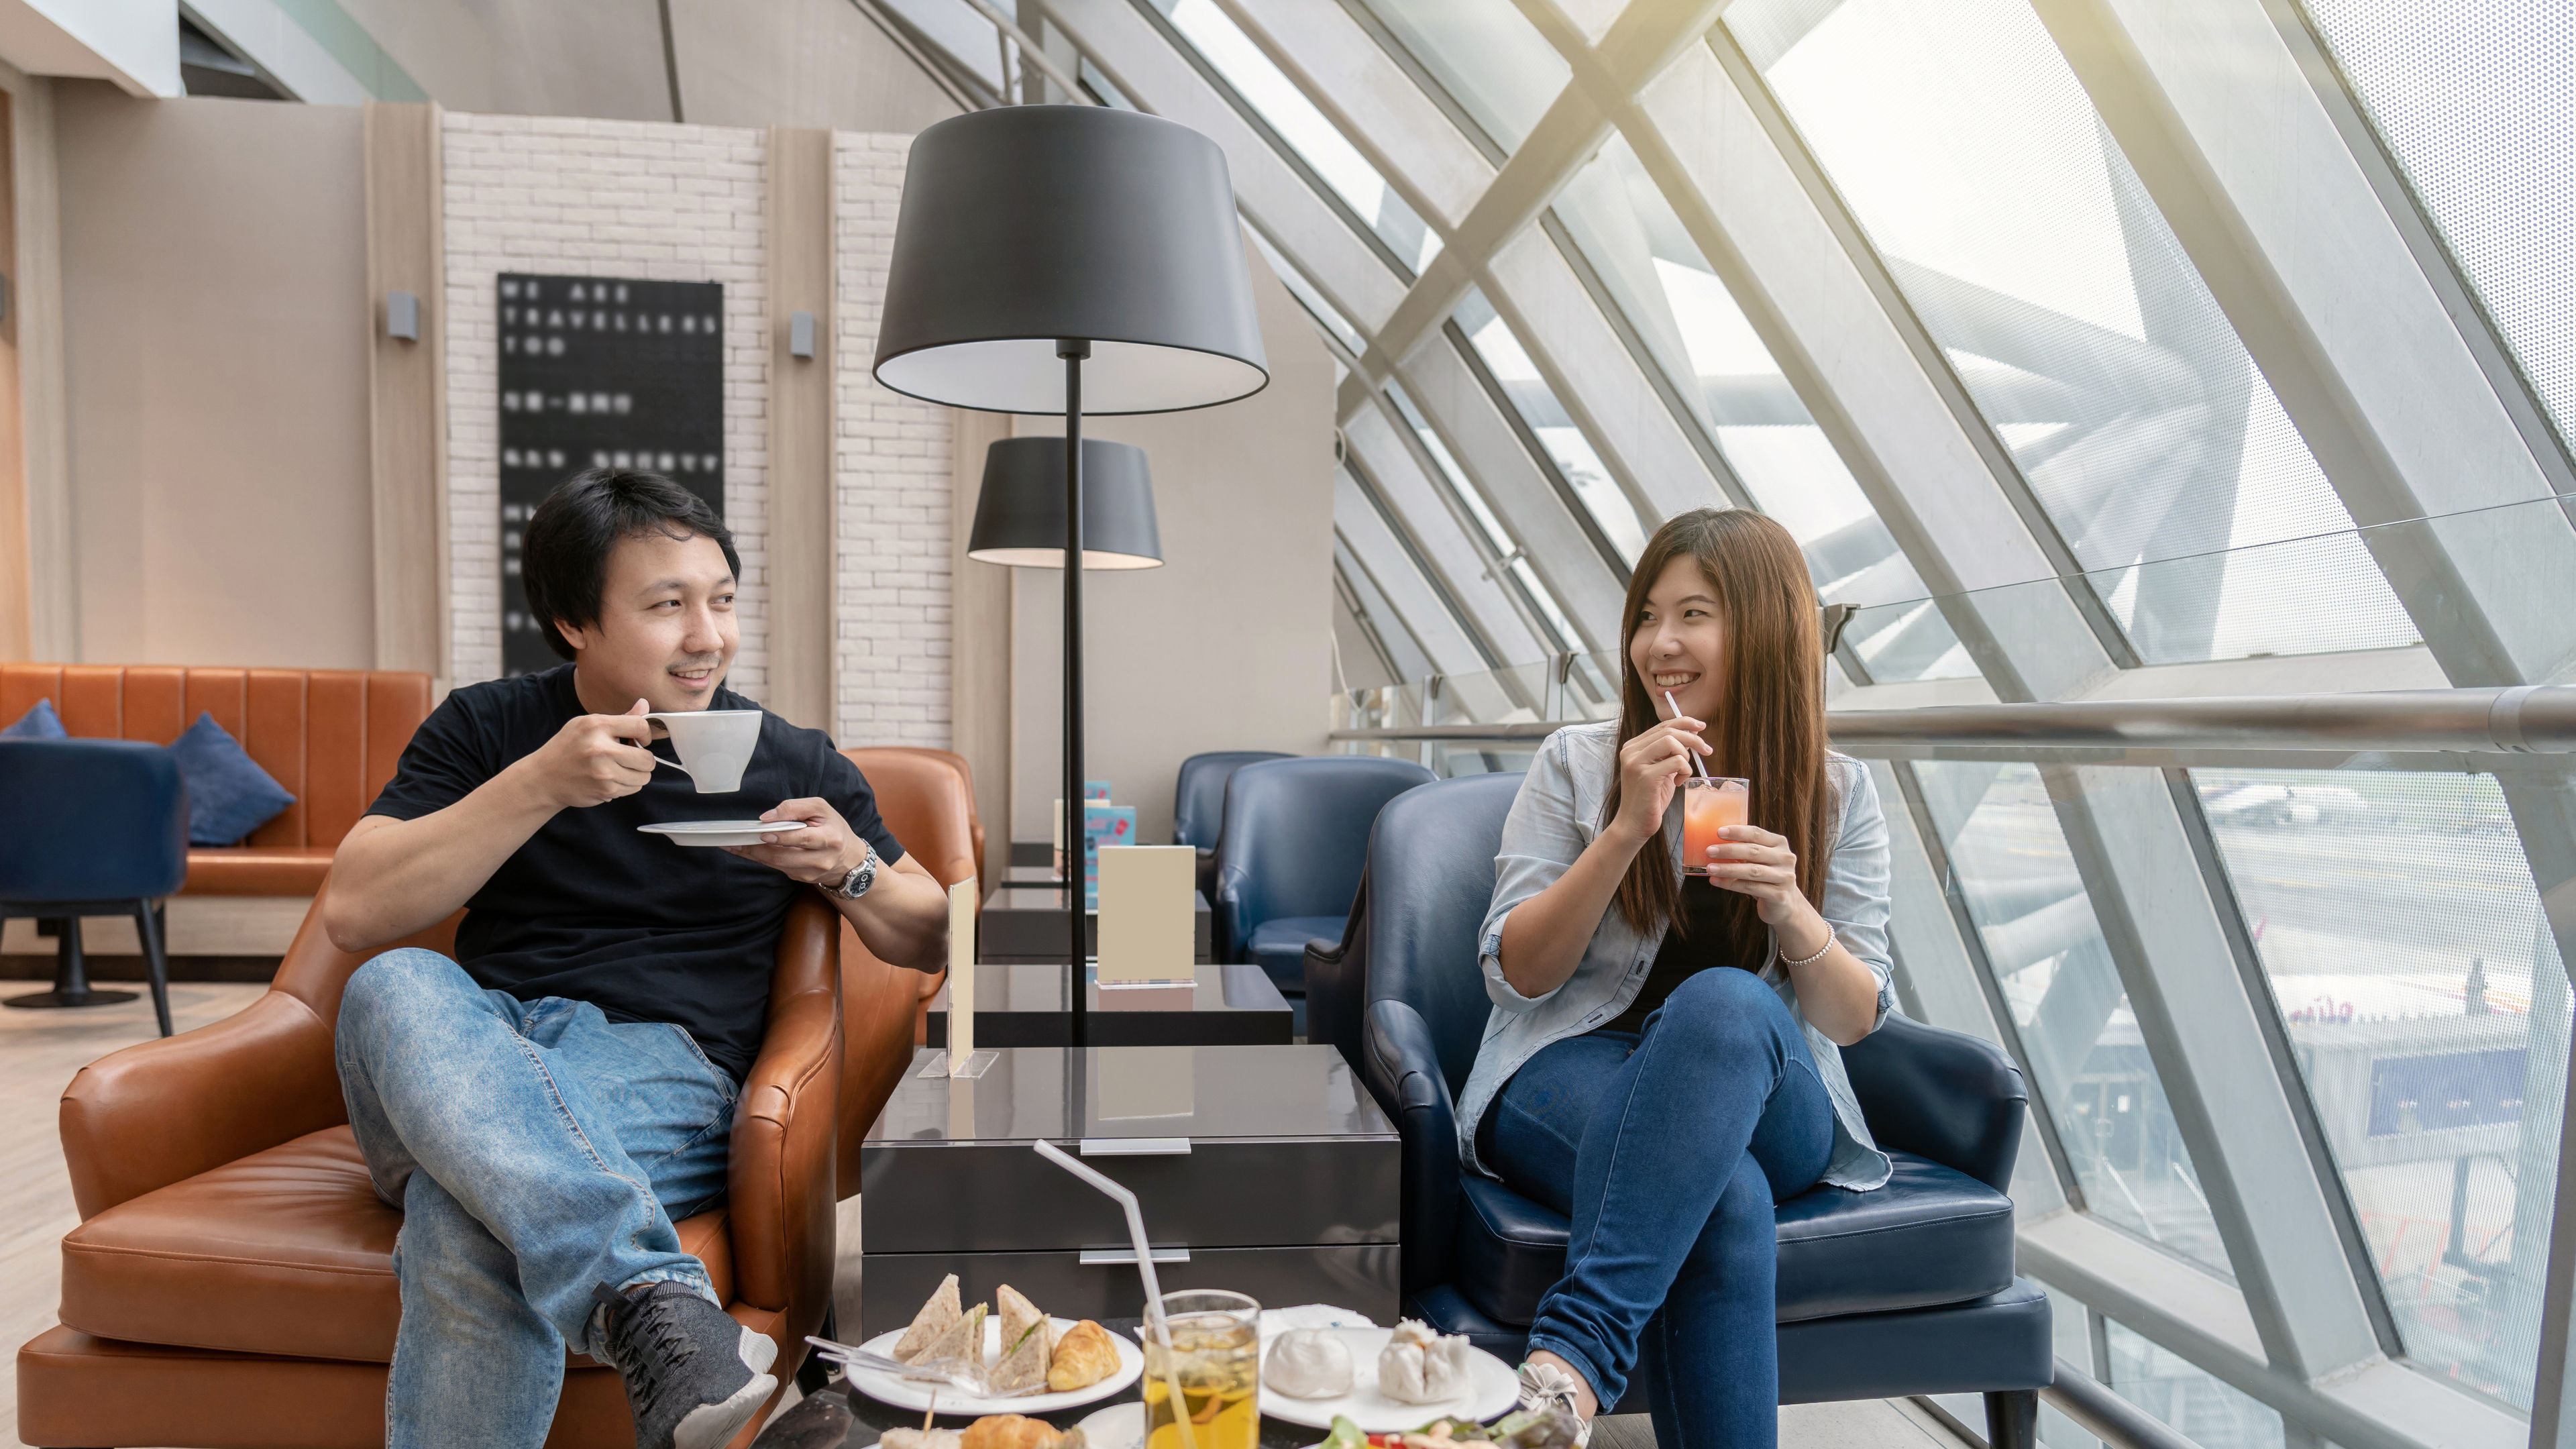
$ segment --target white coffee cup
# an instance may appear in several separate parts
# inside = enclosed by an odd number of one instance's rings
[[[658,761],[690,775],[698,793],[732,793],[741,789],[742,776],[755,751],[760,734],[762,711],[758,709],[653,713],[645,716],[667,732],[680,762]]]

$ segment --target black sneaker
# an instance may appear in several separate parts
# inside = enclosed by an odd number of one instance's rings
[[[638,1449],[722,1449],[776,1389],[776,1379],[767,1373],[778,1352],[773,1340],[737,1323],[724,1311],[683,1284],[665,1281],[646,1284],[622,1294],[601,1285],[593,1295],[607,1307],[604,1358],[621,1373],[636,1426]]]

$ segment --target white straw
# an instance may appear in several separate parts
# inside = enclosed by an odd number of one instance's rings
[[[1686,752],[1689,756],[1695,772],[1700,778],[1707,778],[1705,767],[1697,751],[1686,748]],[[1671,692],[1666,690],[1664,696],[1676,719],[1680,718],[1681,714]]]
[[[1033,1143],[1034,1150],[1120,1204],[1128,1226],[1144,1291],[1147,1327],[1165,1349],[1172,1408],[1186,1449],[1196,1449],[1190,1416],[1177,1375],[1177,1356],[1160,1301],[1161,1293],[1137,1198],[1130,1190],[1042,1138]]]

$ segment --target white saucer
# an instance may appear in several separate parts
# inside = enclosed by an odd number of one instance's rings
[[[1507,1413],[1517,1405],[1518,1381],[1515,1371],[1489,1352],[1470,1348],[1469,1389],[1457,1397],[1418,1405],[1390,1398],[1378,1391],[1377,1359],[1392,1337],[1392,1328],[1330,1328],[1350,1349],[1355,1378],[1350,1393],[1326,1398],[1299,1399],[1275,1392],[1264,1376],[1258,1397],[1261,1415],[1328,1431],[1336,1414],[1352,1419],[1364,1433],[1406,1432],[1445,1416],[1489,1422]],[[1263,1348],[1265,1359],[1272,1339],[1264,1337]]]
[[[776,821],[735,820],[731,821],[690,821],[647,824],[639,827],[639,831],[664,835],[678,845],[693,847],[726,847],[761,844],[763,835],[785,833],[806,828],[807,822],[799,820]]]
[[[1141,1377],[1144,1364],[1140,1346],[1119,1332],[1107,1333],[1118,1354],[1118,1369],[1102,1380],[1080,1390],[989,1398],[973,1396],[947,1384],[905,1379],[896,1374],[864,1366],[849,1365],[844,1380],[852,1388],[884,1404],[917,1412],[930,1408],[935,1390],[938,1414],[972,1417],[999,1414],[1041,1415],[1093,1403],[1129,1388]],[[1000,1356],[1000,1322],[998,1316],[988,1316],[985,1326],[985,1361],[989,1370]],[[875,1336],[858,1347],[888,1356],[903,1334],[902,1329]],[[1050,1320],[1059,1332],[1073,1328],[1075,1321],[1057,1317]]]

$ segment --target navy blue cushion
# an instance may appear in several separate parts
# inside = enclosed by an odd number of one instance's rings
[[[294,797],[269,776],[207,711],[169,747],[186,784],[189,809],[188,841],[193,846],[232,846],[296,802]]]
[[[1863,1194],[1821,1185],[1778,1205],[1777,1319],[1784,1323],[1834,1315],[1885,1312],[1964,1301],[2000,1291],[2012,1283],[2014,1258],[2013,1207],[2006,1195],[1953,1169],[1908,1153],[1891,1152],[1895,1173],[1884,1187]],[[1506,1325],[1525,1325],[1533,1321],[1540,1298],[1563,1276],[1568,1220],[1488,1179],[1466,1177],[1456,1274],[1460,1289],[1479,1311]]]
[[[1301,916],[1280,918],[1262,922],[1251,933],[1244,952],[1249,961],[1260,966],[1285,995],[1302,996],[1305,990],[1304,953],[1309,941],[1339,942],[1348,918],[1340,916]]]
[[[49,698],[44,698],[18,719],[0,730],[0,738],[21,739],[67,739],[68,734]]]

